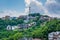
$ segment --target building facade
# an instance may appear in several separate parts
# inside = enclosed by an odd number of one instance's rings
[[[48,38],[50,40],[60,40],[60,32],[51,32],[53,33],[49,33]]]

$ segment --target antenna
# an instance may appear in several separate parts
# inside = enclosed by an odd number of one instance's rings
[[[31,7],[29,5],[29,15],[31,12]]]

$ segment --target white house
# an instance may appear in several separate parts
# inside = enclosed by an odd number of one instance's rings
[[[8,25],[7,28],[7,30],[13,30],[19,27],[15,26]]]
[[[12,26],[8,25],[7,28],[7,30],[12,30]]]
[[[35,26],[36,24],[36,22],[31,22],[33,23],[27,24],[23,23],[25,24],[20,24],[13,26],[9,25],[7,26],[7,30],[11,30],[20,29],[27,29],[32,26]]]
[[[8,25],[6,29],[9,30],[21,29],[28,29],[29,27],[29,25],[27,24],[19,24],[15,26]]]
[[[43,15],[40,17],[40,20],[44,20],[49,21],[53,19],[55,19],[49,16]]]
[[[48,40],[60,40],[60,32],[56,31],[58,32],[52,32],[48,34]]]

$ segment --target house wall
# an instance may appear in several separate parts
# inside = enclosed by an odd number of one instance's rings
[[[40,39],[36,39],[38,38],[34,39],[31,40],[42,40]]]
[[[49,40],[60,40],[60,32],[53,32],[49,34],[48,39]]]

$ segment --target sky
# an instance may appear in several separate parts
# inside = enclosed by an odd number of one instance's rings
[[[24,0],[0,0],[0,17],[1,17],[8,15],[13,16],[18,16],[22,14],[24,12],[25,8],[25,4]]]
[[[48,15],[54,17],[60,17],[60,0],[0,0],[0,17],[3,17],[7,15],[11,16],[15,16],[26,15],[29,13],[29,5],[31,7],[31,11],[32,13],[35,12],[37,13],[38,12],[44,15]]]
[[[15,10],[20,11],[24,11],[24,9],[25,5],[24,0],[0,0],[0,10]]]

